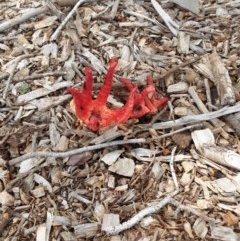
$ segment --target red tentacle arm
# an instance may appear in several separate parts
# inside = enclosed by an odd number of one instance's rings
[[[118,62],[116,58],[112,58],[110,61],[109,65],[109,69],[108,69],[107,73],[103,86],[102,86],[96,99],[99,104],[104,104],[104,106],[107,102],[107,99],[110,93],[111,88],[113,80],[114,72]]]

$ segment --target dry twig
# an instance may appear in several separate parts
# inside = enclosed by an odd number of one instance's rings
[[[116,141],[100,144],[94,145],[92,146],[88,146],[73,150],[65,152],[38,152],[28,153],[19,157],[13,159],[9,161],[9,165],[14,165],[30,158],[37,157],[47,157],[60,158],[64,158],[81,153],[87,151],[91,151],[100,149],[112,146],[123,145],[128,144],[145,143],[146,141],[145,139],[141,138],[139,139],[132,139],[120,141]]]
[[[181,126],[186,125],[197,123],[210,120],[233,113],[240,112],[240,104],[237,104],[237,105],[230,107],[228,107],[228,106],[216,111],[209,113],[202,114],[196,115],[191,115],[180,118],[176,120],[165,122],[152,124],[154,125],[151,127],[157,130],[161,129],[174,128]],[[142,125],[143,127],[145,126],[143,125]]]
[[[67,23],[71,17],[72,17],[74,13],[80,5],[84,3],[87,0],[79,0],[73,8],[66,17],[63,21],[55,31],[52,35],[50,39],[50,41],[55,41],[58,37],[60,35],[61,31]]]

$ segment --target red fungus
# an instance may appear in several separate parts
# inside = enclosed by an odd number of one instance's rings
[[[101,88],[96,98],[97,99],[92,99],[92,89],[93,77],[91,69],[88,66],[85,70],[86,77],[84,85],[82,89],[78,90],[74,88],[68,88],[67,91],[68,93],[72,94],[73,98],[72,102],[73,109],[77,116],[87,127],[93,131],[98,131],[100,128],[105,127],[113,123],[120,124],[124,124],[128,119],[133,118],[139,118],[149,113],[152,114],[156,113],[159,107],[166,105],[168,99],[163,97],[159,99],[157,97],[157,93],[154,86],[153,81],[151,77],[147,77],[147,87],[140,93],[137,92],[137,86],[132,84],[131,82],[125,79],[120,80],[128,89],[130,93],[126,102],[124,106],[120,108],[115,108],[111,109],[107,107],[107,99],[110,93],[111,88],[113,79],[114,71],[117,65],[117,59],[113,57],[110,61],[109,67],[104,83]]]

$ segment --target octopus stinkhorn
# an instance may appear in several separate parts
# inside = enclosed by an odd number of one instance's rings
[[[130,93],[126,102],[125,105],[119,108],[109,108],[107,105],[107,99],[110,93],[111,88],[113,80],[114,71],[116,67],[118,62],[116,58],[112,58],[110,61],[109,67],[104,83],[95,99],[92,98],[92,91],[93,77],[92,70],[87,66],[85,70],[85,75],[86,75],[84,84],[81,90],[73,88],[67,88],[68,93],[72,94],[73,98],[70,105],[77,116],[87,127],[93,131],[98,131],[100,128],[105,127],[113,123],[118,124],[124,124],[128,119],[133,118],[139,118],[149,113],[152,114],[156,113],[159,108],[166,105],[168,101],[168,99],[164,97],[158,98],[156,90],[154,86],[152,78],[149,75],[147,78],[147,86],[140,93],[138,90],[136,85],[132,84],[129,80],[125,79],[120,79],[121,82],[126,86]]]

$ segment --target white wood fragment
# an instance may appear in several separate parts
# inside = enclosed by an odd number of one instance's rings
[[[134,173],[135,164],[133,160],[128,158],[119,158],[114,164],[110,166],[108,170],[112,172],[116,173],[120,175],[128,177],[132,177],[132,176]]]
[[[104,155],[101,159],[101,162],[102,160],[105,164],[109,165],[112,165],[119,157],[124,151],[122,150],[117,150],[110,152]]]
[[[194,240],[194,236],[192,230],[191,224],[187,221],[186,222],[185,221],[183,225],[184,229],[191,239]]]
[[[56,145],[53,149],[55,151],[63,151],[61,152],[66,151],[68,150],[69,140],[66,136],[61,136],[58,143]]]
[[[54,215],[53,217],[53,221],[52,225],[55,226],[61,226],[59,225],[67,226],[71,226],[72,223],[70,218],[67,217]]]
[[[46,233],[45,240],[48,241],[49,241],[51,229],[53,220],[53,215],[52,213],[48,211],[47,213],[46,228]]]
[[[55,21],[56,21],[58,17],[56,16],[51,16],[47,17],[42,20],[35,23],[34,22],[34,27],[36,30],[39,29],[47,27],[53,25]]]
[[[109,175],[108,182],[108,187],[111,188],[115,188],[115,176],[111,175]]]
[[[177,36],[179,28],[179,26],[176,22],[172,20],[168,13],[167,14],[156,0],[151,0],[151,2],[153,6],[157,12],[164,21],[167,26],[170,30],[174,36]]]
[[[99,230],[100,229],[100,225],[97,223],[85,223],[87,224],[83,224],[74,226],[74,232],[77,238],[89,238],[94,237]]]
[[[216,10],[216,16],[221,17],[223,17],[225,14],[225,16],[229,14],[228,13],[227,9],[220,7],[219,6]]]
[[[98,201],[96,201],[94,209],[94,214],[99,220],[100,222],[103,218],[103,214],[104,215],[106,211],[104,205]]]
[[[201,9],[201,7],[200,0],[190,0],[192,1],[186,0],[171,0],[171,2],[172,2],[196,14],[199,14]]]
[[[152,161],[152,159],[155,155],[159,153],[159,151],[155,150],[153,150],[145,148],[136,148],[131,150],[131,155],[137,159],[137,160],[144,161]]]
[[[186,82],[182,82],[182,81],[175,84],[171,85],[169,85],[167,89],[167,93],[171,94],[173,93],[177,94],[175,93],[187,93],[188,91],[188,87],[189,87],[187,83]]]
[[[217,206],[222,209],[225,210],[226,210],[236,213],[239,217],[240,213],[240,207],[239,203],[238,205],[232,205],[232,204],[230,205],[222,203],[218,203]]]
[[[161,166],[160,164],[161,163],[157,161],[157,162],[154,163],[152,168],[151,171],[151,175],[153,175],[153,178],[157,181],[161,179],[161,178],[164,174],[166,170],[166,167]]]
[[[45,191],[43,186],[39,186],[34,189],[30,191],[32,195],[36,198],[44,197],[46,195],[45,192]]]
[[[91,201],[81,195],[76,192],[78,191],[74,191],[70,193],[69,196],[70,197],[77,199],[77,200],[86,204],[88,204],[86,205],[93,203]]]
[[[180,181],[179,181],[182,186],[187,186],[190,182],[191,178],[191,174],[189,173],[185,173],[187,172],[183,173],[182,177],[180,179]]]
[[[225,66],[220,57],[217,53],[212,53],[214,54],[204,56],[201,60],[201,63],[195,64],[194,66],[197,70],[208,78],[216,85],[219,99],[220,99],[220,104],[224,106],[225,105],[234,104],[236,100],[233,88],[231,79],[229,75],[228,70]]]
[[[189,108],[187,107],[175,107],[174,110],[174,115],[181,116],[194,115],[193,111]]]
[[[47,229],[45,224],[41,224],[43,225],[39,225],[37,229],[36,237],[36,241],[47,241],[46,238]]]
[[[52,187],[50,183],[43,177],[40,175],[36,173],[34,173],[34,181],[38,183],[38,184],[42,184],[51,194],[52,191]]]
[[[187,173],[193,170],[193,169],[195,165],[192,161],[183,161],[181,164],[183,168],[185,173]]]
[[[28,159],[20,163],[20,166],[19,173],[25,173],[32,169],[33,168],[41,164],[44,160],[44,158],[31,158],[29,159]]]
[[[213,208],[213,205],[211,201],[204,199],[198,199],[197,202],[197,207],[202,210],[204,210],[208,209]]]
[[[227,192],[236,192],[237,190],[235,185],[234,184],[229,178],[225,177],[223,178],[216,179],[215,181],[214,181],[222,191]]]
[[[157,220],[155,219],[151,216],[147,216],[145,217],[144,217],[140,223],[141,227],[146,228],[150,226],[152,224],[157,223]]]
[[[199,184],[199,186],[200,184],[203,190],[204,198],[207,200],[211,199],[210,198],[210,194],[208,188],[207,182],[204,181],[200,178],[199,178],[196,176],[194,180],[195,180],[195,182]]]
[[[43,54],[43,55],[48,57],[57,58],[58,49],[58,45],[55,43],[48,43],[50,44],[43,45],[41,49],[41,51]]]
[[[119,215],[117,214],[113,214],[109,213],[111,214],[104,214],[103,218],[102,229],[101,227],[102,231],[105,231],[109,229],[109,227],[113,227],[120,224],[120,222]]]
[[[0,202],[1,206],[13,206],[15,199],[12,195],[11,195],[5,190],[1,192],[0,193]]]
[[[216,85],[218,93],[220,99],[220,103],[222,106],[227,105],[234,104],[236,100],[233,88],[231,79],[229,75],[229,73],[227,69],[223,63],[220,57],[217,53],[213,53],[213,54],[209,56],[209,60],[212,68],[212,72],[214,76],[214,82]]]
[[[115,191],[122,192],[128,190],[128,184],[124,184],[126,185],[117,186],[115,189]]]
[[[205,238],[206,235],[208,231],[208,229],[206,225],[206,221],[205,221],[201,218],[197,218],[193,226],[193,229],[195,233],[198,237],[203,238],[201,239]]]
[[[216,240],[223,241],[239,241],[240,236],[238,235],[234,232],[232,227],[218,226],[214,226],[216,227],[212,227],[211,232],[211,238],[212,238]]]
[[[197,130],[192,132],[191,135],[196,148],[198,151],[202,152],[203,145],[208,145],[210,146],[215,145],[215,139],[213,134],[211,130],[209,129],[205,129],[203,130]]]
[[[179,31],[178,36],[179,41],[178,42],[178,46],[177,48],[179,53],[187,54],[189,53],[190,39],[190,35],[189,35],[182,31]]]
[[[51,183],[55,186],[57,184],[61,183],[62,169],[62,168],[58,166],[53,166],[55,167],[51,168],[50,173],[51,179]]]
[[[226,166],[239,170],[240,170],[240,155],[233,151],[226,148],[221,147],[217,146],[212,146],[204,145],[202,151],[203,155],[215,162],[220,164]]]

